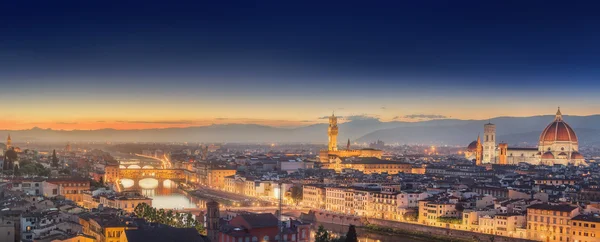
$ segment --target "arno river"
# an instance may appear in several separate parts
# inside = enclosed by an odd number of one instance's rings
[[[152,203],[154,207],[158,208],[171,209],[196,208],[197,204],[201,204],[204,202],[199,198],[187,196],[184,192],[177,188],[176,183],[170,180],[159,180],[152,178],[140,179],[142,180],[122,179],[121,183],[126,190],[133,189],[140,190],[142,194],[153,199]],[[357,232],[360,242],[416,242],[433,241],[431,240],[416,238],[412,238],[396,235],[391,235],[376,233],[359,228],[357,228]],[[348,229],[347,225],[322,224],[327,230],[336,234],[345,234]],[[313,232],[315,232],[318,226],[316,223],[313,227]]]
[[[131,189],[140,190],[142,194],[151,198],[153,207],[157,208],[172,209],[195,208],[200,199],[186,196],[184,192],[177,188],[176,183],[170,180],[159,180],[152,178],[146,178],[141,180],[121,179],[121,183],[124,189],[128,190]]]

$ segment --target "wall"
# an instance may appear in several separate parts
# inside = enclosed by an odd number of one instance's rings
[[[476,239],[480,241],[492,241],[491,238],[492,236],[494,242],[530,242],[531,240],[512,238],[500,236],[493,236],[488,234],[476,233],[467,231],[448,229],[444,228],[427,226],[418,224],[398,222],[394,221],[390,221],[375,219],[368,219],[368,223],[384,227],[389,227],[408,231],[419,232],[427,233],[435,235],[439,235],[462,239],[471,240]]]
[[[498,236],[494,236],[487,234],[476,233],[467,231],[448,229],[444,228],[427,226],[414,223],[408,223],[368,218],[369,219],[343,215],[331,214],[324,212],[311,210],[308,214],[302,214],[301,218],[307,221],[346,225],[351,224],[358,226],[364,226],[368,224],[378,225],[377,226],[393,228],[413,232],[420,232],[434,235],[445,236],[468,240],[493,241],[489,239],[492,237],[494,242],[531,242],[531,240],[513,238]]]

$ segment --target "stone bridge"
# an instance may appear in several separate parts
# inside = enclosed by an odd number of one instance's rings
[[[196,178],[195,174],[191,171],[184,169],[150,169],[132,168],[127,169],[119,169],[119,178],[138,179],[150,178],[161,179],[168,179],[176,181],[187,182],[195,182]]]

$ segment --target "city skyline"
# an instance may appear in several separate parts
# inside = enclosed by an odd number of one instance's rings
[[[413,121],[444,118],[481,120],[502,116],[521,117],[552,114],[557,106],[563,107],[569,115],[600,115],[600,101],[595,92],[598,86],[598,33],[590,30],[599,24],[592,7],[555,2],[497,3],[470,1],[458,3],[385,3],[366,5],[355,2],[294,4],[290,3],[192,3],[184,5],[165,5],[153,2],[137,3],[67,3],[2,3],[0,20],[3,37],[0,43],[0,100],[4,105],[0,124],[5,129],[28,129],[34,127],[58,129],[139,129],[196,126],[231,123],[247,123],[283,127],[295,127],[325,122],[319,118],[335,112],[341,116],[376,118],[386,121]]]

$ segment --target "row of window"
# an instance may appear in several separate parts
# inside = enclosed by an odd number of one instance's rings
[[[593,224],[583,223],[583,227],[587,227],[596,228],[596,224]],[[582,227],[582,223],[581,222],[577,223],[578,222],[573,222],[572,224],[573,226],[577,226]]]

